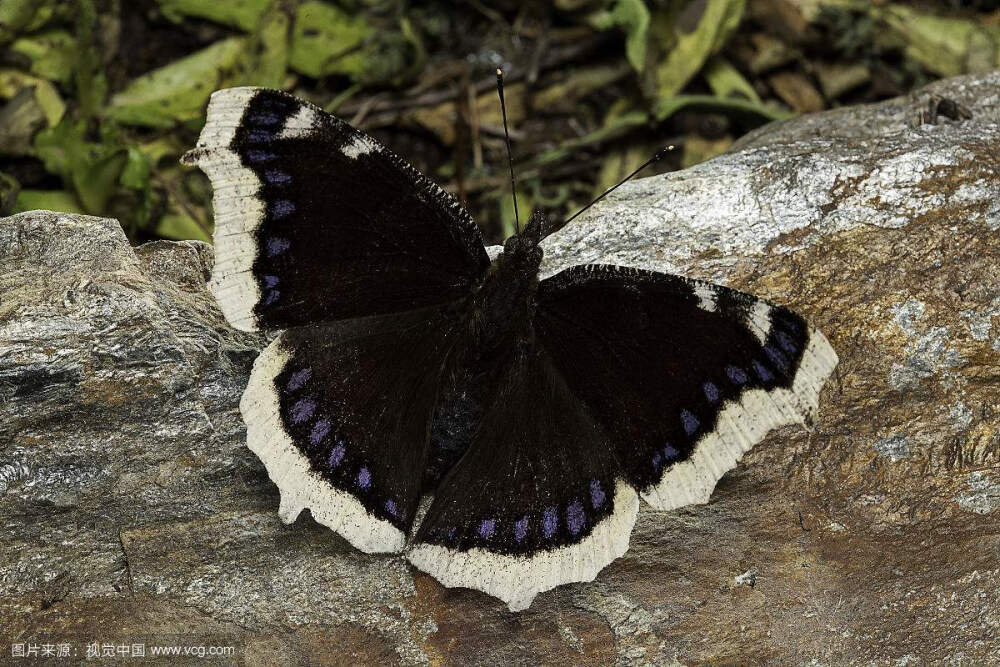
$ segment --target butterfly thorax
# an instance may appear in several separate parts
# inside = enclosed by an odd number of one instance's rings
[[[536,302],[539,269],[543,253],[538,243],[539,239],[537,219],[535,215],[520,235],[510,237],[504,244],[504,250],[492,263],[484,278],[481,289],[475,294],[473,308],[473,325],[477,340],[477,347],[481,354],[501,353],[531,343],[534,335],[532,324]]]
[[[529,223],[521,234],[510,238],[504,244],[504,250],[490,265],[474,294],[459,306],[453,316],[467,327],[468,337],[462,336],[450,356],[431,430],[432,449],[428,461],[423,485],[426,490],[434,489],[444,473],[452,467],[467,449],[479,426],[484,407],[489,405],[504,369],[508,368],[516,356],[532,352],[535,334],[533,324],[542,251],[539,245],[539,225]]]

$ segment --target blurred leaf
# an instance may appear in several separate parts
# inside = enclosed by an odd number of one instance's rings
[[[190,217],[182,214],[168,213],[160,218],[154,230],[157,235],[165,238],[177,240],[187,240],[191,239],[211,242],[211,237]]]
[[[712,91],[716,96],[724,98],[739,98],[758,103],[760,99],[753,87],[738,70],[722,57],[716,56],[710,60],[704,70],[703,74]]]
[[[615,0],[613,7],[609,10],[602,11],[592,15],[589,20],[591,25],[598,30],[607,30],[613,28],[619,28],[626,34],[626,59],[636,71],[641,72],[645,69],[647,44],[650,21],[650,15],[649,10],[643,0]]]
[[[793,62],[801,54],[784,42],[763,32],[752,34],[751,40],[754,46],[754,52],[749,64],[750,71],[754,74],[762,74]]]
[[[16,179],[7,174],[0,172],[0,217],[10,215],[13,211],[17,197],[20,191],[20,185]]]
[[[0,44],[5,43],[16,37],[20,33],[34,31],[46,24],[52,17],[54,13],[54,7],[58,4],[56,0],[0,0]]]
[[[662,100],[655,105],[654,116],[656,120],[663,121],[678,112],[685,109],[702,109],[708,111],[714,111],[723,112],[729,115],[745,117],[754,122],[779,120],[791,117],[795,114],[764,104],[735,98],[722,98],[706,95],[681,95]]]
[[[390,68],[383,67],[381,73],[375,72],[373,76],[369,76],[366,80],[375,82],[386,81],[391,82],[395,85],[401,85],[406,81],[417,76],[423,71],[427,57],[426,51],[422,38],[409,19],[404,16],[399,19],[400,30],[399,35],[400,40],[396,40],[393,51],[401,61],[398,66]],[[384,43],[379,49],[383,53],[387,50]],[[393,44],[392,40],[387,44]],[[387,58],[384,62],[389,62]]]
[[[138,201],[128,218],[133,225],[140,228],[146,227],[152,215],[152,193],[150,183],[152,164],[150,157],[138,148],[131,147],[127,148],[127,159],[119,177],[119,184],[133,191]]]
[[[624,136],[639,127],[647,126],[650,121],[650,115],[644,111],[630,111],[614,117],[606,121],[602,127],[581,137],[563,142],[559,147],[540,153],[532,163],[532,167],[539,167],[567,159],[576,151],[582,148],[596,146],[611,140]]]
[[[448,101],[434,106],[418,108],[402,116],[407,122],[414,122],[433,132],[446,145],[454,145],[456,138],[456,127],[458,123],[458,112],[454,101]],[[496,130],[502,128],[502,118],[500,106],[495,91],[490,91],[477,95],[475,103],[475,111],[480,126],[490,127]],[[522,82],[504,86],[509,126],[514,129],[526,118],[526,106],[525,97],[527,88]]]
[[[871,81],[871,71],[867,65],[863,63],[837,62],[815,62],[815,74],[819,81],[822,92],[827,99],[835,100],[848,91]]]
[[[807,76],[798,71],[780,71],[768,76],[767,82],[776,96],[791,107],[795,111],[801,113],[815,112],[827,107],[826,101]]]
[[[532,94],[532,106],[537,109],[543,109],[548,113],[556,113],[560,112],[575,113],[580,100],[597,91],[602,90],[631,73],[631,69],[623,63],[616,65],[596,65],[573,69],[564,79]],[[492,95],[496,106],[495,95]]]
[[[169,128],[180,122],[197,120],[201,118],[209,96],[216,89],[222,87],[227,74],[232,71],[246,46],[246,38],[229,38],[215,43],[208,47],[135,79],[123,90],[112,97],[106,116],[123,123],[158,128]]]
[[[33,210],[48,210],[82,214],[85,212],[73,194],[64,190],[49,191],[45,190],[21,190],[18,195],[12,212],[15,213]]]
[[[906,43],[906,55],[940,76],[954,76],[962,73],[985,71],[995,68],[1000,62],[998,55],[998,43],[1000,39],[1000,25],[980,25],[970,20],[933,16],[905,6],[897,4],[871,8],[872,15],[884,21],[889,28],[900,36]]]
[[[71,184],[83,209],[88,213],[97,214],[104,212],[108,200],[116,188],[119,176],[127,160],[125,149],[115,143],[90,142],[85,139],[85,124],[65,120],[57,126],[38,133],[35,139],[35,148],[38,155],[43,161],[47,170],[61,176],[65,182]]]
[[[248,55],[240,83],[281,89],[287,72],[289,56],[288,38],[289,32],[289,20],[287,15],[278,9],[266,13],[260,21],[259,27],[248,45]]]
[[[641,146],[630,146],[623,150],[612,152],[602,163],[597,180],[592,191],[592,198],[596,198],[610,188],[616,185],[626,176],[650,158],[653,152]]]
[[[599,3],[595,0],[554,0],[554,4],[557,10],[568,12],[574,12],[579,10]]]
[[[148,190],[151,170],[151,165],[149,157],[140,150],[136,148],[131,147],[127,149],[127,158],[123,168],[120,174],[119,181],[125,187],[137,190]]]
[[[150,162],[154,166],[167,157],[177,157],[190,148],[187,139],[183,139],[175,134],[167,134],[139,144],[139,148],[148,158]]]
[[[48,126],[54,126],[59,123],[65,113],[65,104],[53,84],[46,80],[34,77],[15,70],[0,70],[0,98],[9,98],[14,96],[23,88],[30,87],[34,89],[35,98],[39,106],[43,110]]]
[[[34,87],[29,86],[20,89],[16,95],[0,108],[0,154],[13,155],[30,155],[34,153],[32,141],[35,134],[47,125],[44,111],[37,100]]]
[[[688,4],[685,9],[676,19],[665,12],[658,13],[652,22],[651,33],[667,52],[656,67],[657,95],[662,98],[678,94],[701,69],[710,56],[717,52],[738,26],[744,12],[745,0],[706,0]]]
[[[338,7],[315,0],[309,0],[299,5],[292,32],[290,59],[290,67],[303,74],[316,78],[337,74],[350,76],[355,79],[359,79],[367,66],[362,48],[366,41],[374,37],[374,30],[362,16],[349,14]]]
[[[352,81],[370,84],[399,84],[420,71],[425,58],[425,50],[417,33],[405,17],[399,21],[399,30],[376,29],[363,14],[356,11],[350,13],[333,5],[315,0],[308,0],[299,6],[292,29],[289,65],[291,69],[314,78],[336,75],[349,77]]]
[[[9,47],[12,52],[20,53],[30,61],[30,73],[48,80],[63,83],[69,82],[73,77],[77,55],[77,46],[74,37],[64,30],[57,29],[18,39],[13,42]]]
[[[104,108],[108,92],[107,78],[103,69],[102,34],[99,16],[93,0],[75,0],[76,13],[75,18],[77,44],[75,78],[76,97],[83,115],[88,118],[95,116]]]
[[[253,31],[258,25],[261,18],[271,3],[271,0],[227,0],[223,1],[189,0],[157,0],[163,15],[172,21],[179,23],[183,21],[185,17],[194,17],[229,26],[238,28],[248,32]]]
[[[685,139],[681,161],[681,167],[686,168],[710,159],[725,152],[733,143],[733,137],[726,136],[713,140],[703,138],[697,135],[690,135]]]

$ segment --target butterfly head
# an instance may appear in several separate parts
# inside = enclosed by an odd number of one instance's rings
[[[505,261],[532,274],[536,274],[541,262],[543,251],[539,245],[545,220],[540,210],[536,209],[520,233],[510,237],[505,241],[503,254]]]

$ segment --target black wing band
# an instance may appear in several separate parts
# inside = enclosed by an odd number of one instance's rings
[[[838,360],[825,338],[794,312],[731,289],[676,276],[615,266],[585,265],[566,270],[540,283],[537,328],[540,343],[550,352],[561,375],[610,437],[627,478],[654,507],[665,509],[706,501],[719,478],[774,427],[808,420],[818,404],[819,392]]]
[[[210,176],[214,192],[216,263],[210,285],[229,321],[239,329],[284,328],[310,323],[396,312],[440,304],[467,294],[489,264],[478,229],[468,213],[450,196],[372,138],[314,106],[279,91],[237,87],[212,94],[207,120],[196,149],[184,157],[187,163],[196,163]]]
[[[366,552],[392,552],[401,550],[417,509],[427,451],[431,416],[438,393],[438,382],[451,346],[448,322],[435,312],[423,311],[402,315],[296,328],[283,333],[258,356],[240,407],[246,422],[248,446],[257,454],[281,492],[280,518],[289,523],[306,507],[318,521],[341,534],[356,547]]]

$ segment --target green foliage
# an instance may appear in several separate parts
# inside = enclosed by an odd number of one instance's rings
[[[39,132],[35,140],[36,153],[43,161],[47,170],[61,176],[65,182],[71,185],[84,212],[95,214],[103,212],[116,187],[120,175],[128,159],[127,150],[113,141],[104,142],[88,141],[85,137],[85,123],[65,120],[55,127]]]
[[[332,75],[344,75],[360,80],[369,65],[363,46],[374,37],[374,29],[361,15],[353,15],[337,7],[318,0],[303,2],[299,7],[292,32],[290,56],[290,66],[298,72],[316,78]]]
[[[755,5],[754,20],[743,22],[747,0],[556,0],[550,3],[407,3],[397,0],[0,0],[0,42],[5,53],[0,70],[0,214],[37,207],[118,217],[132,238],[210,239],[211,189],[202,173],[178,165],[177,158],[194,143],[210,93],[226,86],[257,85],[290,90],[368,128],[403,137],[399,151],[470,199],[470,205],[498,235],[514,229],[492,68],[499,62],[512,63],[506,101],[519,174],[522,219],[527,217],[532,203],[567,214],[616,181],[663,143],[677,142],[681,150],[660,165],[685,166],[725,151],[739,131],[789,115],[799,92],[830,107],[863,90],[896,83],[903,90],[928,78],[1000,66],[1000,24],[968,7],[952,17],[930,11],[934,4],[832,0],[781,3],[781,12],[766,13],[770,1]]]
[[[664,11],[657,14],[652,21],[651,36],[663,54],[655,66],[656,95],[665,98],[679,93],[702,68],[712,55],[718,52],[739,25],[745,6],[745,0],[705,0],[705,2],[691,3],[678,16]]]
[[[157,0],[163,15],[179,24],[187,17],[197,18],[247,31],[255,30],[261,18],[272,4],[270,0],[233,0],[217,1],[195,0]]]
[[[590,21],[593,26],[600,30],[606,30],[612,28],[619,28],[626,34],[625,45],[625,54],[628,61],[636,71],[642,72],[646,65],[647,40],[650,22],[650,12],[643,0],[615,0],[612,8],[593,15]]]
[[[85,213],[75,196],[70,192],[63,190],[20,190],[11,213],[23,212],[33,210],[48,210],[72,213]]]
[[[978,24],[968,20],[930,15],[902,5],[889,5],[883,8],[872,8],[871,16],[885,25],[906,43],[906,55],[936,74],[943,76],[952,76],[967,72],[985,71],[993,69],[1000,65],[1000,26],[994,23]]]
[[[30,89],[34,99],[44,116],[48,126],[56,125],[62,118],[66,110],[66,106],[54,85],[50,82],[15,70],[0,70],[0,98],[12,98],[22,90]]]
[[[31,62],[29,71],[36,76],[55,82],[66,83],[72,80],[75,71],[76,59],[78,48],[74,37],[67,31],[60,29],[54,29],[17,39],[10,44],[10,50],[27,58]]]
[[[168,128],[180,122],[194,121],[203,117],[204,108],[211,93],[224,83],[226,73],[233,70],[246,48],[246,38],[234,37],[217,42],[206,48],[135,79],[123,90],[112,97],[105,117],[127,124],[158,128]]]

